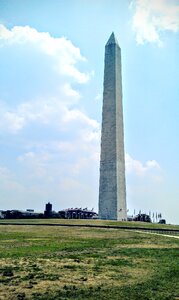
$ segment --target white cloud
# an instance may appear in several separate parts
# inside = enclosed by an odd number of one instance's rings
[[[80,83],[84,83],[88,81],[90,77],[90,75],[86,73],[80,72],[75,66],[78,61],[85,61],[86,59],[80,54],[80,49],[74,46],[71,41],[66,39],[65,37],[57,38],[52,37],[48,32],[39,32],[35,29],[28,26],[14,26],[11,30],[7,29],[4,25],[0,24],[0,47],[6,46],[21,45],[26,45],[28,48],[28,45],[34,46],[38,49],[43,53],[53,58],[54,62],[53,64],[55,69],[61,74],[69,76],[73,78]]]
[[[138,176],[144,176],[148,175],[152,170],[154,177],[159,178],[157,177],[156,176],[156,172],[160,171],[161,169],[158,163],[154,160],[150,160],[143,164],[142,162],[134,159],[128,154],[125,155],[126,171],[130,174],[134,174]]]
[[[72,124],[76,126],[83,131],[83,130],[88,128],[91,130],[87,134],[90,139],[92,139],[92,134],[91,129],[99,131],[100,127],[97,121],[89,117],[83,112],[76,108],[71,108],[65,103],[59,99],[53,98],[49,98],[47,99],[37,99],[34,101],[25,102],[20,104],[14,108],[7,107],[2,105],[0,108],[0,113],[1,117],[0,122],[0,127],[3,131],[15,134],[21,130],[28,124],[37,123],[46,124],[54,126],[61,131],[66,130],[64,131],[70,130]],[[93,135],[98,134],[94,132]]]
[[[84,177],[83,172],[89,175],[90,171],[96,169],[98,173],[97,156],[99,159],[100,131],[100,126],[98,122],[90,118],[84,113],[77,109],[70,109],[61,103],[56,104],[53,100],[47,109],[48,113],[43,112],[43,106],[39,106],[36,114],[30,110],[27,105],[27,110],[23,111],[23,116],[29,119],[32,113],[34,123],[35,121],[48,123],[48,129],[53,121],[53,126],[56,125],[58,139],[54,140],[49,139],[48,137],[41,141],[35,143],[35,144],[29,142],[28,151],[22,154],[17,158],[23,167],[32,170],[26,173],[34,177],[48,177],[48,174],[55,179],[66,176],[80,176]],[[44,117],[40,120],[40,114]],[[55,128],[53,128],[53,135],[55,131]],[[65,135],[62,134],[64,130]]]
[[[30,169],[30,176],[28,177],[35,177],[37,178],[46,177],[49,179],[51,178],[51,174],[48,174],[48,166],[50,162],[51,158],[51,154],[47,152],[36,152],[30,151],[18,157],[18,161],[29,169]]]
[[[83,125],[81,129],[80,119],[70,120],[71,124],[70,128],[65,132],[65,141],[62,137],[58,140],[55,140],[44,142],[31,143],[28,148],[28,151],[19,155],[18,162],[26,169],[32,170],[26,174],[30,174],[30,177],[48,177],[48,174],[56,180],[56,178],[67,176],[72,176],[76,177],[81,176],[83,177],[90,174],[89,173],[95,169],[98,174],[100,139],[100,127],[98,123],[90,124],[88,119],[86,120],[82,119]],[[73,132],[72,128],[79,126],[77,132]],[[70,137],[68,136],[70,131],[71,134]],[[84,120],[87,122],[85,124]]]
[[[130,210],[130,214],[133,214],[135,208],[135,215],[141,209],[143,213],[147,213],[150,211],[160,212],[164,213],[164,204],[166,196],[164,196],[166,188],[168,189],[168,184],[166,184],[167,180],[166,179],[166,175],[164,171],[156,160],[147,160],[146,162],[142,162],[133,158],[127,153],[125,157],[126,163],[126,173],[127,195],[127,199],[128,207]]]
[[[69,177],[65,178],[63,178],[60,182],[60,188],[63,190],[69,191],[70,190],[77,191],[75,190],[80,191],[78,190],[83,189],[83,185],[82,184],[81,185],[79,181]]]
[[[161,47],[162,43],[160,35],[163,31],[179,32],[179,5],[178,1],[174,0],[134,0],[132,7],[135,6],[135,12],[133,18],[132,25],[134,30],[136,34],[136,39],[137,43],[142,44],[146,42],[156,43]]]
[[[99,123],[95,120],[90,118],[84,113],[77,109],[71,109],[73,110],[67,109],[63,117],[63,121],[69,123],[76,121],[77,121],[82,124],[85,124],[93,128],[99,128]]]
[[[40,198],[45,199],[49,196],[53,198],[53,202],[58,203],[58,209],[73,205],[87,206],[88,204],[94,206],[97,198],[99,165],[99,141],[93,139],[89,141],[83,138],[79,129],[78,134],[70,139],[68,137],[66,141],[62,139],[49,141],[46,143],[40,142],[35,145],[31,144],[28,151],[21,154],[18,158],[18,163],[24,175],[23,180],[25,183],[25,188],[29,194],[28,190],[31,186],[31,193],[36,199],[38,190],[42,192]],[[85,126],[87,126],[87,131],[90,131],[88,125],[83,124],[83,131]]]
[[[62,91],[60,91],[64,94],[65,98],[65,102],[66,104],[77,103],[81,97],[81,95],[75,90],[70,86],[69,82],[67,83],[65,83],[62,87]]]
[[[40,70],[40,67],[33,62],[33,52],[35,47],[36,51],[39,51],[53,59],[46,65],[47,58],[41,55],[38,59],[38,63],[46,68],[42,73],[49,74],[49,67],[53,65],[53,74],[50,73],[50,78],[43,77],[44,74],[39,73],[38,77],[35,80],[35,85],[30,90],[35,90],[32,99],[28,99],[29,90],[27,80],[23,86],[17,84],[15,91],[15,96],[11,90],[11,85],[15,85],[12,81],[8,86],[9,103],[0,101],[0,128],[2,132],[16,134],[20,132],[26,125],[34,123],[45,124],[50,126],[54,126],[60,130],[68,130],[71,123],[79,124],[95,128],[99,127],[98,123],[94,120],[90,119],[87,115],[76,108],[81,96],[79,92],[72,87],[74,82],[83,83],[89,79],[89,74],[80,72],[75,65],[80,61],[85,61],[85,58],[80,54],[80,49],[74,46],[70,41],[65,38],[55,38],[44,32],[39,32],[35,29],[28,26],[16,26],[9,30],[4,25],[0,25],[0,47],[9,47],[13,49],[14,45],[17,52],[20,46],[24,46],[23,51],[24,55],[23,60],[26,60],[26,49],[30,50],[30,59],[32,59],[31,67],[34,71],[30,70],[30,85],[33,80],[33,74],[36,74],[36,70]],[[18,76],[17,83],[21,81],[23,75],[21,71],[18,72],[18,63],[14,59],[12,69],[16,69],[15,76]],[[26,99],[21,99],[21,92],[23,89]],[[54,79],[55,68],[59,72]],[[43,90],[48,86],[47,91],[48,94],[44,94]],[[11,78],[11,70],[7,70],[7,75],[9,71],[9,78]],[[51,87],[49,80],[56,83]],[[36,92],[36,85],[38,89]]]
[[[22,187],[20,183],[16,180],[15,175],[6,167],[1,167],[0,165],[0,185],[1,191],[7,190],[18,191],[22,191]]]
[[[100,126],[97,121],[89,117],[82,107],[82,99],[80,91],[80,86],[75,83],[85,83],[89,78],[89,74],[80,72],[77,63],[85,61],[77,47],[64,38],[53,38],[47,33],[40,33],[31,27],[15,27],[10,30],[1,25],[0,30],[0,47],[5,47],[2,53],[9,64],[7,71],[6,81],[7,85],[3,95],[1,91],[0,112],[0,129],[3,134],[4,143],[9,143],[13,146],[18,144],[17,152],[13,152],[12,167],[16,169],[16,180],[22,184],[22,191],[17,191],[15,197],[8,190],[8,182],[13,183],[9,176],[6,180],[7,185],[3,189],[10,204],[14,199],[23,206],[34,198],[33,206],[39,205],[52,198],[53,203],[58,203],[57,209],[75,200],[75,204],[79,202],[83,205],[96,201],[96,190],[98,171]],[[9,59],[7,54],[9,50],[13,59]],[[65,203],[58,204],[65,198]],[[14,73],[11,77],[11,66]],[[23,59],[19,56],[19,52],[23,55]],[[5,208],[8,203],[3,203]],[[26,64],[27,59],[30,63]],[[78,91],[74,86],[78,87]],[[3,96],[7,94],[7,98]]]
[[[7,132],[15,133],[24,127],[25,123],[25,121],[24,117],[13,112],[6,111],[3,115],[2,115],[0,123],[0,127],[4,129]]]
[[[3,167],[0,167],[0,178],[1,182],[3,180],[5,180],[11,176],[10,172],[7,168]]]

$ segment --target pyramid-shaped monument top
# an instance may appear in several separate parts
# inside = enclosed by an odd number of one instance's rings
[[[114,33],[113,31],[109,39],[106,44],[106,46],[110,45],[111,44],[117,44],[119,46],[118,42],[114,34]]]

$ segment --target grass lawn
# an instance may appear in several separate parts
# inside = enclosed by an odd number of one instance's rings
[[[179,225],[159,224],[154,223],[136,222],[123,222],[119,221],[99,220],[95,220],[85,219],[87,220],[73,219],[70,220],[66,219],[55,219],[51,218],[53,219],[0,219],[0,223],[27,223],[32,224],[49,223],[54,224],[79,224],[83,225],[87,224],[88,225],[97,225],[120,226],[139,227],[153,228],[174,229],[179,230]]]
[[[140,299],[145,300],[179,299],[179,239],[157,235],[114,229],[67,227],[29,226],[4,225],[0,227],[0,300],[13,299],[11,300],[22,299],[42,299],[46,300],[59,299],[97,299],[125,300]],[[104,224],[104,222],[96,221],[91,221],[100,224]],[[58,221],[60,223],[64,223],[64,220]],[[65,221],[73,223],[74,221]]]

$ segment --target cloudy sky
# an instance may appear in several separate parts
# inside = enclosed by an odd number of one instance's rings
[[[103,83],[104,55],[104,46],[113,30],[120,44],[122,55],[123,96],[125,137],[127,197],[129,211],[132,215],[134,210],[146,212],[161,212],[167,222],[179,224],[179,160],[178,155],[179,141],[178,137],[179,127],[178,117],[179,113],[179,62],[178,58],[179,48],[179,0],[112,0],[0,0],[0,209],[22,209],[33,208],[37,211],[42,211],[46,202],[50,200],[55,211],[69,207],[85,207],[98,209],[98,199],[100,139]]]

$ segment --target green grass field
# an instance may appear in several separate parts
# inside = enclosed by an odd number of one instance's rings
[[[121,300],[140,299],[144,300],[179,299],[179,239],[159,235],[126,231],[127,230],[94,228],[34,226],[18,226],[12,225],[0,225],[0,269],[1,273],[0,286],[0,300],[10,299],[14,300],[19,299],[42,299],[46,300],[59,299],[112,299]],[[76,223],[86,224],[86,221],[53,220],[53,222],[62,223]],[[90,221],[95,224],[121,225],[121,223],[114,222]],[[38,220],[38,222],[49,222],[49,220]],[[37,222],[37,220],[29,220],[29,222]],[[156,226],[154,224],[145,226]],[[23,220],[20,222],[25,222],[28,220]],[[129,224],[123,223],[125,225],[133,225]],[[172,227],[178,229],[178,226]]]

